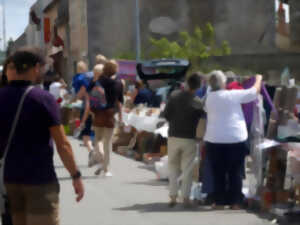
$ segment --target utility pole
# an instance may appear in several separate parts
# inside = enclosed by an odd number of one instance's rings
[[[141,59],[141,42],[140,25],[140,10],[139,1],[141,0],[136,0],[136,60],[138,63]]]
[[[6,15],[5,15],[6,13],[5,0],[2,0],[2,4],[3,20],[3,49],[5,52],[6,48]]]

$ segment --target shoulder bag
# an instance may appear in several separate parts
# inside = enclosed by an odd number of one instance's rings
[[[4,182],[4,173],[6,156],[7,156],[15,131],[18,123],[23,106],[24,102],[26,97],[33,88],[33,86],[29,86],[25,91],[21,98],[20,102],[19,103],[15,117],[10,131],[8,141],[6,147],[5,147],[2,159],[0,161],[0,210],[1,214],[4,214],[5,212],[5,206],[6,196],[5,198],[6,192]]]

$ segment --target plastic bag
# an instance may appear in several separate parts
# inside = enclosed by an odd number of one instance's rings
[[[194,200],[203,201],[207,196],[207,194],[206,193],[202,193],[202,184],[200,183],[196,183],[194,182],[191,189],[190,200]]]
[[[168,156],[165,156],[164,158],[163,156],[159,162],[155,162],[155,169],[158,179],[168,179],[169,175],[168,166]]]

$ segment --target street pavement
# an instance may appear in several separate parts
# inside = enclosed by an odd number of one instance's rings
[[[261,218],[256,214],[242,210],[236,211],[229,210],[219,211],[212,211],[207,208],[200,208],[192,210],[184,210],[181,205],[177,205],[174,209],[169,209],[167,204],[168,200],[168,195],[167,182],[163,181],[158,181],[154,172],[144,163],[135,161],[113,153],[111,161],[111,169],[114,177],[94,176],[94,168],[87,168],[87,152],[85,148],[80,146],[80,142],[70,138],[76,158],[76,160],[82,172],[86,191],[84,199],[80,203],[76,203],[71,181],[67,172],[63,167],[61,162],[56,154],[55,159],[56,170],[59,177],[61,187],[60,200],[61,201],[60,208],[61,225],[266,225],[271,224],[270,221]]]

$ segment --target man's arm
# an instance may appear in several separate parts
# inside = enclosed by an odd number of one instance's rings
[[[61,88],[67,88],[68,86],[66,82],[65,82],[63,78],[60,79],[60,84],[62,85]]]
[[[135,88],[130,94],[130,99],[132,103],[133,105],[135,100],[135,99],[138,94],[138,92],[139,92],[137,88]]]
[[[51,136],[54,140],[57,147],[57,150],[60,157],[65,167],[69,172],[72,177],[78,172],[78,168],[76,164],[71,145],[66,136],[64,130],[63,126],[59,125],[55,126],[50,127],[50,130]],[[78,203],[83,197],[84,195],[84,189],[83,185],[82,180],[81,178],[75,178],[77,179],[73,179],[73,184],[74,190],[77,196],[76,199]]]
[[[85,104],[84,113],[81,121],[81,125],[84,125],[89,116],[90,112],[90,105],[89,96],[87,92],[86,92],[84,96]]]
[[[79,100],[84,100],[85,104],[85,106],[83,116],[81,120],[81,126],[83,126],[88,118],[89,117],[90,109],[89,96],[87,90],[85,86],[82,86],[79,91],[76,95],[76,100],[81,99]]]
[[[72,102],[76,102],[78,100],[82,100],[83,98],[83,97],[87,91],[87,89],[83,86],[82,85],[78,93],[74,96],[73,97],[71,101]]]
[[[173,103],[172,97],[170,97],[168,102],[167,102],[166,106],[164,110],[161,114],[160,117],[162,117],[166,119],[168,121],[170,121],[172,110],[172,103],[173,105],[172,101]]]
[[[76,95],[76,100],[82,100],[85,96],[87,92],[87,90],[85,86],[82,86],[79,91]]]
[[[123,105],[120,101],[117,101],[117,106],[119,121],[119,123],[123,123],[122,109]]]
[[[206,114],[204,110],[204,104],[205,104],[203,100],[201,100],[197,95],[194,99],[193,106],[195,108],[197,115],[199,118],[207,116],[206,115]]]

